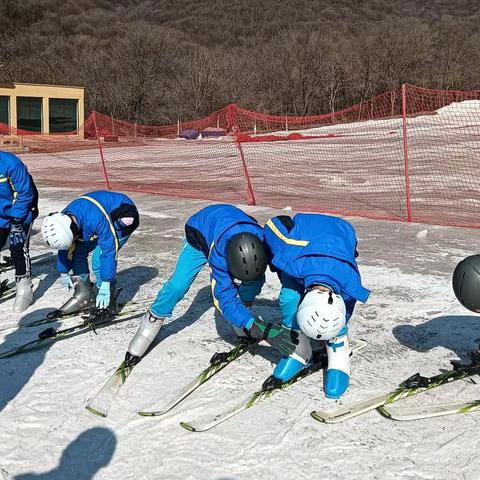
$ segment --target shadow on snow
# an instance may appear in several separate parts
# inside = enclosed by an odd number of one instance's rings
[[[48,341],[37,348],[7,359],[0,359],[0,377],[6,380],[0,383],[0,411],[2,411],[9,402],[14,399],[31,378],[38,367],[42,364],[47,351],[53,343]],[[133,266],[118,273],[119,285],[125,284],[126,288],[122,292],[120,300],[126,301],[134,297],[142,286],[157,275],[157,269],[151,267]],[[60,322],[56,322],[34,328],[20,328],[5,337],[4,341],[0,347],[0,354],[8,350],[38,338],[38,333],[47,328],[62,328],[75,325],[74,320],[63,326]],[[41,308],[27,314],[22,317],[19,323],[20,326],[45,317],[51,309]],[[43,280],[45,289],[52,282],[52,277],[50,274]],[[138,308],[140,316],[148,307],[148,303]],[[79,335],[85,332],[75,332],[57,341]],[[124,321],[131,320],[132,316],[127,316]],[[116,323],[122,323],[121,317]],[[78,324],[82,321],[78,319]]]
[[[71,443],[67,447],[63,452],[58,466],[53,470],[43,473],[26,473],[15,476],[13,480],[33,480],[37,479],[48,480],[91,480],[99,470],[103,468],[109,464],[112,458],[116,448],[117,441],[114,433],[109,429],[101,427],[96,427],[83,432]]]
[[[461,361],[469,361],[468,353],[476,347],[476,343],[480,342],[480,317],[471,315],[457,316],[442,316],[434,318],[420,325],[416,326],[406,324],[397,326],[393,328],[392,332],[396,339],[402,344],[418,352],[427,352],[436,347],[443,347],[455,353]]]

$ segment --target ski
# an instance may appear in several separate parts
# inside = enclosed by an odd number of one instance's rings
[[[222,413],[217,414],[210,419],[196,425],[189,422],[180,422],[180,426],[191,432],[200,432],[207,431],[257,404],[263,400],[272,396],[276,393],[287,388],[298,381],[303,379],[320,370],[325,366],[323,361],[303,370],[289,381],[284,383],[278,388],[271,390],[260,390],[248,395],[247,397],[231,409]],[[352,353],[357,353],[367,346],[367,342],[360,339],[352,343]]]
[[[69,314],[63,314],[61,311],[57,310],[50,312],[44,317],[38,320],[22,325],[17,322],[9,324],[0,325],[0,332],[15,328],[31,328],[57,322],[63,322],[66,320],[72,320],[87,314],[89,309]],[[119,311],[123,313],[133,313],[133,310],[124,311],[124,307],[141,307],[153,301],[153,299],[147,298],[149,299],[133,300],[119,304]]]
[[[30,328],[39,326],[72,318],[86,313],[85,311],[76,313],[68,314],[64,314],[59,310],[54,310],[46,315],[44,318],[40,319],[24,325],[20,325],[20,327]],[[152,299],[148,298],[148,299],[137,300],[133,300],[127,301],[118,305],[120,312],[122,312],[125,307],[139,306],[144,304],[153,302],[153,297]]]
[[[319,410],[311,412],[311,416],[316,420],[323,423],[337,423],[363,414],[383,406],[385,406],[404,398],[416,395],[423,392],[442,386],[451,382],[471,376],[480,373],[480,363],[476,362],[468,365],[460,365],[441,373],[431,377],[421,377],[418,373],[401,383],[399,387],[389,392],[379,395],[347,405],[344,405],[333,411],[325,411]]]
[[[237,345],[229,351],[215,354],[210,361],[210,365],[205,369],[196,377],[190,382],[176,392],[172,397],[160,410],[154,411],[139,411],[137,415],[144,416],[150,416],[150,417],[163,415],[172,409],[208,380],[213,376],[219,372],[229,364],[258,344],[258,342],[256,342],[249,344],[245,342]]]
[[[88,402],[85,408],[93,414],[103,417],[107,417],[110,408],[124,383],[125,383],[135,365],[127,365],[124,360],[109,379],[103,386]]]
[[[107,310],[92,309],[91,314],[84,318],[83,322],[74,326],[60,330],[51,327],[40,332],[37,339],[13,349],[0,354],[0,359],[9,358],[34,349],[48,342],[54,342],[78,334],[89,331],[96,333],[97,328],[113,325],[131,319],[136,318],[142,314],[136,314],[122,318],[129,314],[121,312],[117,314],[113,314]]]
[[[408,407],[402,406],[388,405],[380,406],[378,409],[381,414],[390,419],[400,421],[407,421],[431,418],[455,414],[466,413],[470,413],[480,409],[480,399],[467,402],[459,402],[444,404],[417,406]]]

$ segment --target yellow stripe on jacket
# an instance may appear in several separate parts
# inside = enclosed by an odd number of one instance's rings
[[[211,285],[213,300],[214,305],[223,316],[223,313],[219,305],[218,299],[215,297],[215,293],[216,281],[213,277],[211,280]]]
[[[309,241],[305,240],[300,240],[292,239],[287,237],[279,231],[275,224],[273,223],[271,219],[267,221],[266,226],[267,226],[271,229],[274,234],[278,236],[281,240],[290,245],[301,246],[306,247],[309,243]]]
[[[109,216],[103,207],[99,202],[92,198],[87,196],[82,196],[79,198],[84,199],[85,199],[91,202],[98,207],[105,217],[109,225],[111,231],[114,238],[115,244],[115,248],[116,252],[115,259],[117,259],[119,248],[118,239],[113,225]]]

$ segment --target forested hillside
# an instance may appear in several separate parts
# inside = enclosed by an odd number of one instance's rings
[[[236,2],[221,0],[174,1],[170,0],[0,0],[0,82],[31,82],[85,85],[87,93],[87,112],[93,108],[116,117],[148,124],[170,123],[202,116],[233,101],[242,107],[271,113],[303,115],[335,111],[406,82],[442,89],[480,89],[480,9],[477,2],[465,0],[311,0],[243,0]]]

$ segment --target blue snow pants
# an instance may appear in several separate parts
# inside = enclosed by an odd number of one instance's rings
[[[193,247],[184,239],[183,247],[180,252],[175,269],[168,281],[163,285],[150,309],[155,316],[162,317],[171,317],[176,304],[183,298],[190,288],[197,275],[208,262],[208,260],[202,252]],[[264,281],[263,276],[260,279],[249,282],[242,282],[239,287],[239,295],[241,300],[245,302],[252,302],[260,291]]]

